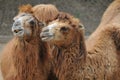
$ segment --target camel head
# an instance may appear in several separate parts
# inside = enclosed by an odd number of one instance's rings
[[[35,16],[38,21],[42,21],[47,23],[53,20],[55,20],[55,19],[57,16],[59,12],[58,10],[54,5],[50,4],[40,4],[33,7],[29,4],[25,5],[23,5],[19,7],[19,14],[18,12],[17,17],[16,15],[13,19],[13,21],[18,18],[25,15],[27,13],[31,13]]]
[[[60,17],[57,17],[59,18],[49,24],[48,26],[43,28],[41,33],[40,35],[43,41],[47,41],[50,42],[55,45],[60,46],[67,46],[73,43],[74,42],[76,42],[78,36],[80,31],[82,31],[83,27],[81,23],[80,23],[78,19],[75,18],[70,15],[66,14],[65,13],[63,18],[60,14]]]
[[[15,20],[12,27],[12,31],[14,35],[15,36],[19,38],[26,39],[31,39],[31,37],[35,37],[39,35],[40,32],[43,25],[40,21],[39,23],[38,20],[31,14],[25,14],[25,15],[20,17],[16,19]]]

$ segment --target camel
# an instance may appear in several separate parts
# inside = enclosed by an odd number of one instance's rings
[[[13,20],[18,19],[16,18],[20,18],[19,17],[24,15],[24,13],[31,13],[31,7],[32,9],[32,13],[36,18],[38,21],[42,21],[46,23],[47,23],[55,19],[56,19],[57,15],[58,15],[59,11],[54,5],[50,4],[40,4],[32,7],[30,4],[26,4],[28,5],[22,5],[22,7],[19,7],[19,11],[18,15],[13,18]],[[27,6],[27,7],[26,8],[26,6]]]
[[[57,80],[55,79],[54,78],[54,74],[52,77],[51,69],[50,71],[51,67],[50,57],[51,57],[49,53],[50,53],[49,46],[46,42],[41,41],[41,40],[39,36],[41,29],[44,25],[43,23],[36,19],[36,18],[33,13],[32,9],[33,8],[29,5],[24,6],[20,7],[20,14],[14,18],[14,22],[12,27],[12,31],[14,35],[13,39],[10,41],[8,43],[5,47],[2,53],[1,65],[1,69],[4,80]],[[48,13],[50,11],[51,13],[52,9],[51,12],[49,9]],[[44,15],[44,10],[43,13]]]
[[[92,50],[97,43],[98,41],[101,30],[102,30],[107,27],[109,26],[103,26],[111,23],[120,23],[120,0],[114,0],[108,7],[104,13],[103,15],[100,23],[96,30],[90,35],[86,41],[87,46],[86,46],[88,50]]]
[[[87,44],[85,44],[84,33],[84,28],[81,22],[76,18],[66,13],[62,13],[58,18],[50,23],[49,24],[47,27],[42,28],[42,31],[40,35],[42,40],[46,42],[50,43],[54,45],[54,48],[52,52],[53,58],[54,72],[58,78],[60,80],[120,80],[120,65],[119,60],[120,62],[120,58],[119,54],[116,53],[119,52],[120,47],[119,42],[120,44],[120,24],[116,23],[107,24],[103,30],[101,30],[98,41],[94,48],[91,50],[90,51],[86,49]]]

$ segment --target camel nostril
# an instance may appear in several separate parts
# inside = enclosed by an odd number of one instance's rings
[[[19,33],[17,32],[22,31],[22,29],[18,29],[14,30],[15,33]]]
[[[20,32],[18,30],[14,30],[15,34],[16,33]]]
[[[45,29],[45,30],[42,31],[44,32],[49,32],[49,29]]]

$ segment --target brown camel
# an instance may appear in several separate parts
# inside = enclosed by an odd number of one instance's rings
[[[120,80],[120,65],[119,60],[120,62],[120,58],[119,54],[116,53],[119,52],[120,46],[120,24],[116,23],[105,25],[105,28],[100,32],[98,41],[97,42],[95,45],[95,47],[91,50],[90,51],[86,49],[87,44],[85,45],[84,33],[84,29],[79,20],[68,14],[64,13],[61,13],[64,15],[59,17],[58,15],[58,19],[52,22],[46,27],[43,28],[41,33],[40,35],[43,41],[46,41],[53,44],[54,45],[54,49],[52,53],[53,55],[53,57],[54,71],[59,80]]]
[[[42,42],[39,36],[41,29],[43,25],[44,24],[37,20],[33,13],[32,8],[30,5],[25,6],[25,5],[21,7],[20,6],[20,11],[19,15],[14,18],[15,23],[14,21],[12,28],[12,31],[14,35],[14,38],[10,41],[8,43],[4,49],[2,53],[1,68],[2,73],[4,80],[55,80],[50,71],[51,66],[50,61],[50,57],[49,52],[50,52],[48,44],[46,42]],[[53,9],[50,11],[49,9],[50,13]],[[46,21],[48,19],[47,17]],[[56,8],[55,9],[56,11]],[[44,15],[44,12],[43,13]]]

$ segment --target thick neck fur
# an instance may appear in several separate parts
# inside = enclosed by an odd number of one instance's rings
[[[23,40],[17,39],[19,38],[14,38],[13,41],[14,41],[13,48],[13,61],[16,71],[16,80],[45,80],[45,79],[47,75],[45,72],[47,71],[44,71],[48,69],[45,69],[46,67],[47,62],[49,54],[48,52],[48,48],[47,43],[45,43],[41,42],[41,40],[37,38],[35,38],[28,42]],[[47,67],[48,66],[50,65],[47,65]]]
[[[70,46],[67,48],[59,48],[55,46],[53,53],[53,57],[54,71],[59,80],[82,80],[86,79],[95,80],[111,80],[115,79],[118,80],[120,79],[119,76],[120,69],[119,68],[120,64],[118,62],[120,59],[118,56],[117,50],[118,50],[120,46],[119,45],[119,26],[116,28],[115,25],[109,25],[108,28],[107,28],[101,32],[100,37],[98,40],[98,41],[94,48],[90,51],[86,51],[86,47],[84,41],[84,35],[79,35],[79,40],[77,39],[76,44],[74,43]],[[117,39],[118,41],[116,41]]]
[[[53,61],[54,67],[54,71],[59,80],[67,80],[69,79],[65,78],[66,76],[67,75],[63,73],[68,72],[65,70],[68,70],[70,65],[72,65],[70,64],[74,62],[79,63],[81,61],[85,61],[86,55],[86,49],[84,41],[84,36],[82,31],[81,34],[77,34],[78,37],[76,38],[75,39],[73,43],[71,44],[66,48],[63,47],[62,49],[62,47],[54,46],[53,55]]]

